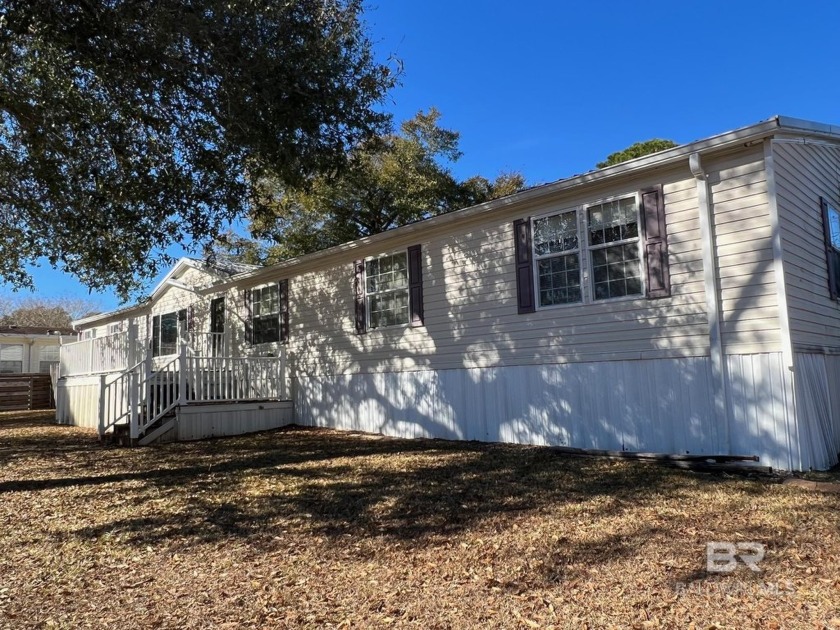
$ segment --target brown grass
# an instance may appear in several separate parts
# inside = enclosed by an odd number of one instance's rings
[[[90,431],[48,425],[49,413],[0,414],[0,625],[11,627],[296,627],[539,628],[666,627],[840,628],[840,495],[811,493],[763,479],[690,473],[634,463],[565,458],[539,448],[423,440],[405,441],[302,428],[231,439],[133,449],[100,446]],[[706,573],[705,546],[708,541],[757,541],[768,547],[761,574],[742,567],[732,575]]]

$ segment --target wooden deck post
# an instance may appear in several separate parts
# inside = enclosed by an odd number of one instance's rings
[[[99,378],[100,383],[99,396],[99,423],[98,432],[100,436],[104,435],[105,429],[106,401],[106,374],[101,374]]]
[[[186,342],[182,342],[180,346],[178,372],[178,404],[182,405],[186,403],[187,399],[186,388],[187,390],[187,350],[188,346]]]
[[[140,383],[144,382],[137,370],[133,370],[128,373],[129,401],[129,436],[132,441],[138,439],[139,435],[139,402],[140,398],[139,391]]]
[[[287,355],[287,351],[285,347],[281,347],[279,355],[280,357],[279,375],[280,381],[280,396],[281,400],[286,400],[287,398],[286,371]]]

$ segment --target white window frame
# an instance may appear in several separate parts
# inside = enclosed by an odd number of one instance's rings
[[[411,322],[411,299],[409,265],[408,253],[408,249],[401,249],[365,258],[364,263],[363,285],[364,289],[365,319],[365,325],[367,330],[379,330],[393,328],[401,328],[410,326]],[[368,293],[368,276],[371,262],[377,260],[393,257],[401,254],[405,259],[405,286],[400,288],[383,291],[377,291],[373,293]],[[397,293],[398,292],[405,292],[406,296],[406,321],[392,324],[373,326],[371,324],[371,313],[370,298],[373,296]]]
[[[185,307],[174,311],[161,312],[151,315],[151,322],[152,328],[149,342],[151,346],[153,357],[166,357],[178,355],[180,344],[188,340],[189,307]],[[174,352],[164,354],[162,351],[163,345],[163,318],[167,317],[175,315],[176,329],[176,338],[174,344]],[[155,320],[159,320],[157,344],[156,346],[154,333],[155,325]],[[180,312],[186,312],[183,326]],[[171,344],[167,342],[167,350]]]
[[[595,304],[642,299],[646,294],[644,260],[644,238],[641,219],[641,197],[639,191],[631,194],[616,195],[584,204],[582,208],[587,252],[587,266],[589,273],[588,287],[590,291],[590,303]],[[637,242],[640,288],[640,292],[635,294],[601,299],[595,299],[595,287],[594,266],[592,258],[592,251],[605,249]],[[589,209],[604,204],[629,198],[633,198],[636,214],[637,236],[633,238],[621,240],[603,244],[589,245]]]
[[[579,306],[586,303],[585,261],[585,248],[581,248],[581,227],[580,206],[562,209],[555,209],[532,217],[530,226],[532,263],[533,267],[534,297],[535,305],[539,309],[565,308]],[[545,305],[541,304],[539,269],[539,261],[550,259],[555,257],[569,255],[574,253],[578,254],[579,274],[579,282],[581,297],[580,301]],[[540,220],[568,213],[574,213],[578,245],[577,249],[540,255],[536,252],[535,223]]]
[[[270,283],[251,288],[250,316],[251,336],[251,345],[253,346],[277,343],[281,342],[281,315],[282,311],[280,282],[276,283]],[[260,296],[264,290],[272,288],[276,289],[276,309],[266,314],[260,313],[259,317],[254,314],[254,307],[257,302],[255,298],[255,292],[259,292]],[[256,341],[256,323],[257,319],[268,319],[274,317],[277,334],[277,339],[265,341]]]
[[[619,302],[644,299],[646,294],[644,258],[645,242],[641,219],[641,197],[639,192],[614,195],[586,202],[570,207],[552,209],[532,216],[530,222],[531,252],[533,276],[534,303],[537,310],[573,308],[588,305]],[[637,294],[603,299],[595,299],[595,287],[594,268],[591,251],[638,242],[640,285],[641,292]],[[548,305],[541,305],[540,300],[538,261],[545,259],[574,252],[578,252],[580,269],[581,301]],[[593,246],[589,244],[589,209],[610,202],[632,197],[635,205],[638,230],[638,237]],[[578,241],[578,249],[537,256],[536,252],[534,223],[538,220],[574,211],[577,219]]]

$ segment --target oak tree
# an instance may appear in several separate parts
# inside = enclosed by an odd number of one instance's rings
[[[152,276],[170,262],[164,251],[173,243],[189,243],[197,251],[216,237],[231,220],[248,212],[258,216],[261,197],[253,194],[254,183],[269,177],[285,185],[296,185],[321,172],[339,169],[349,149],[383,132],[389,119],[378,107],[394,81],[394,73],[375,59],[361,19],[361,0],[155,0],[4,0],[0,5],[0,280],[18,288],[32,285],[26,266],[45,259],[53,266],[72,273],[93,290],[113,285],[124,299],[139,285],[138,278]]]
[[[523,175],[516,173],[504,173],[492,181],[478,175],[460,182],[451,172],[450,165],[460,157],[458,132],[439,126],[440,112],[432,108],[402,123],[399,132],[388,133],[359,144],[348,152],[347,167],[338,173],[316,175],[303,186],[284,186],[271,179],[262,181],[263,205],[272,207],[273,211],[252,217],[251,234],[265,245],[261,256],[255,255],[254,244],[233,234],[220,250],[239,254],[244,260],[272,262],[308,253],[381,232],[440,214],[517,192],[525,186]]]

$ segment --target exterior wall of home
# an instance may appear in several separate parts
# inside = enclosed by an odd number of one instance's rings
[[[354,321],[353,266],[350,260],[329,269],[310,272],[290,280],[291,348],[297,357],[296,370],[308,375],[489,367],[571,362],[708,355],[708,336],[702,275],[696,272],[701,261],[694,181],[683,172],[671,172],[663,181],[671,265],[672,297],[658,300],[632,299],[544,308],[530,314],[517,314],[513,232],[513,220],[571,208],[596,199],[628,193],[632,194],[656,181],[629,181],[621,186],[556,199],[504,216],[498,216],[454,233],[444,234],[422,241],[425,326],[416,328],[400,327],[372,330],[357,336]]]
[[[791,343],[793,350],[796,387],[796,409],[802,437],[797,445],[805,455],[807,462],[803,468],[824,468],[837,463],[840,450],[840,397],[836,385],[840,370],[840,303],[830,299],[823,221],[819,198],[824,197],[835,207],[840,207],[840,146],[836,143],[808,141],[801,139],[776,139],[771,144],[774,167],[788,317]]]
[[[672,452],[726,452],[759,455],[763,464],[795,470],[804,462],[790,445],[797,442],[792,378],[784,365],[763,147],[759,146],[705,161],[715,240],[714,250],[728,393],[724,415],[714,407],[717,376],[711,366],[696,179],[683,167],[645,178],[569,193],[517,211],[503,212],[450,233],[431,234],[422,242],[425,325],[419,328],[395,327],[355,334],[352,261],[290,278],[292,372],[296,378],[296,412],[301,423],[374,431],[403,437],[426,436]],[[512,221],[632,192],[657,184],[663,186],[673,296],[659,300],[632,299],[540,309],[532,314],[517,314]],[[356,258],[402,250],[408,242],[380,252],[360,249]]]
[[[776,140],[772,145],[777,193],[777,201],[783,253],[785,285],[791,341],[795,349],[806,351],[840,350],[840,303],[830,299],[822,215],[818,197],[823,196],[836,207],[840,207],[840,146],[823,143],[807,143]]]
[[[776,352],[781,349],[778,289],[776,284],[769,204],[767,190],[767,178],[762,145],[758,145],[748,152],[743,152],[711,162],[707,168],[710,199],[714,220],[716,273],[719,280],[721,331],[724,352],[731,355]]]
[[[400,327],[371,330],[362,336],[355,333],[352,260],[290,278],[291,346],[297,374],[313,375],[510,366],[517,365],[709,356],[709,347],[696,184],[686,167],[556,197],[520,210],[498,214],[458,230],[427,237],[422,244],[425,326],[416,328]],[[663,183],[672,289],[672,297],[654,300],[639,298],[538,309],[534,314],[517,314],[512,221],[517,219],[575,207],[604,198],[632,193],[658,183]],[[714,215],[720,278],[723,341],[728,354],[774,352],[781,349],[762,147],[707,163]],[[386,251],[359,251],[359,257],[405,249],[402,245]]]
[[[574,363],[309,376],[299,375],[295,389],[295,411],[298,424],[374,432],[404,438],[425,437],[669,453],[720,454],[726,428],[715,420],[713,375],[709,357],[687,357]],[[790,445],[794,416],[792,379],[779,352],[728,356],[728,371],[732,376],[730,432],[732,453],[759,456],[761,464],[789,470],[802,468],[800,456]]]

